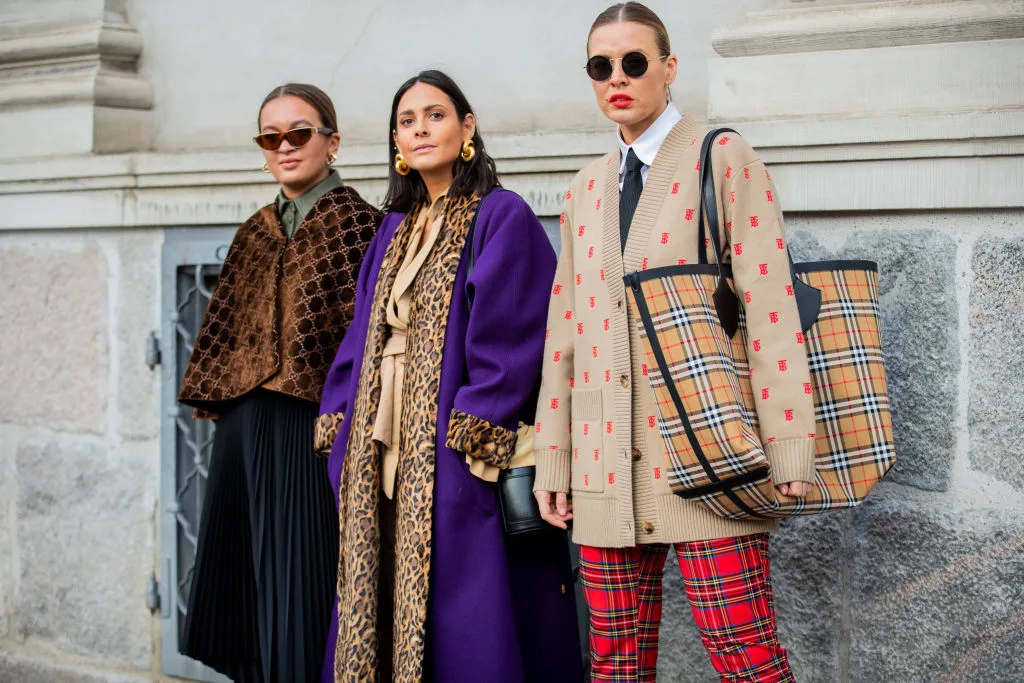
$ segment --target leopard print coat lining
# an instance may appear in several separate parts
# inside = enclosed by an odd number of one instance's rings
[[[400,683],[422,682],[430,569],[438,403],[445,338],[452,294],[467,233],[480,197],[460,196],[447,198],[442,232],[415,282],[409,328],[399,469],[396,484],[394,608],[394,682]],[[334,673],[336,683],[375,681],[378,667],[377,618],[380,547],[378,507],[381,488],[381,457],[376,442],[371,438],[381,391],[381,358],[389,330],[385,308],[399,268],[408,248],[412,229],[420,209],[415,209],[403,220],[386,252],[375,290],[351,427],[339,490],[340,548],[338,576],[339,626]]]

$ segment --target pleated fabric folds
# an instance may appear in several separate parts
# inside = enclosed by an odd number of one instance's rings
[[[258,389],[246,395],[217,422],[181,651],[239,682],[319,681],[330,618],[338,557],[338,517],[324,459],[315,457],[312,449],[316,404],[275,392]]]

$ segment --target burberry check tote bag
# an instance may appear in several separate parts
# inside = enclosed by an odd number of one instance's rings
[[[704,217],[717,256],[722,254],[710,153],[715,136],[730,129],[719,129],[706,136],[701,152],[700,263],[632,272],[624,278],[639,313],[639,326],[658,412],[658,427],[666,446],[668,483],[676,495],[700,501],[716,513],[727,518],[772,518],[811,514],[858,505],[895,462],[890,411],[879,329],[877,264],[867,261],[836,261],[790,264],[811,375],[816,421],[816,480],[805,498],[777,497],[771,471],[760,439],[747,358],[747,337],[743,311],[733,290],[731,266],[726,263],[707,263]]]

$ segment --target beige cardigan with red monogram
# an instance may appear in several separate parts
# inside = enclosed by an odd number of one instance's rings
[[[581,169],[567,193],[561,221],[561,253],[550,303],[541,395],[536,416],[536,490],[571,491],[574,509],[573,534],[576,543],[601,547],[625,547],[643,543],[674,542],[729,537],[775,530],[776,521],[737,521],[719,517],[698,502],[684,500],[670,491],[664,475],[666,460],[637,325],[637,311],[625,291],[623,276],[632,271],[697,261],[698,166],[701,143],[707,130],[687,115],[671,131],[654,160],[633,219],[624,252],[620,247],[618,215],[620,153],[616,150]],[[711,152],[722,234],[733,268],[735,285],[745,308],[749,339],[759,340],[758,351],[749,353],[752,374],[764,392],[754,392],[762,438],[776,483],[798,480],[814,481],[814,413],[812,399],[803,389],[810,380],[806,352],[799,340],[800,322],[792,292],[780,206],[766,169],[747,142],[734,133],[722,135]]]

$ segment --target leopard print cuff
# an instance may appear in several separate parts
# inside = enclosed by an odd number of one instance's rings
[[[517,433],[491,423],[478,417],[453,409],[449,421],[446,445],[449,449],[460,452],[498,468],[503,469],[508,467],[515,452],[517,437]]]
[[[339,430],[344,420],[344,415],[341,413],[326,413],[318,417],[314,426],[314,450],[317,455],[325,457],[329,456]]]

